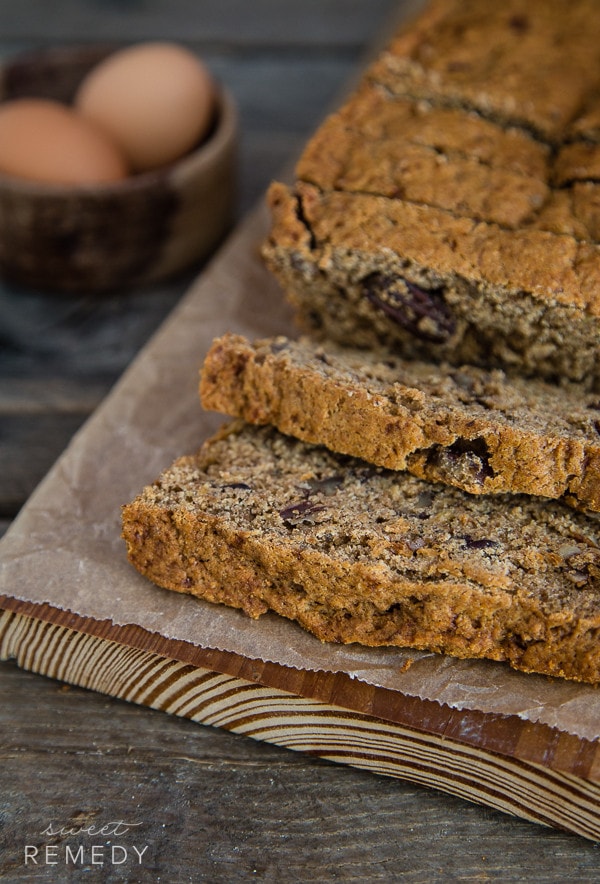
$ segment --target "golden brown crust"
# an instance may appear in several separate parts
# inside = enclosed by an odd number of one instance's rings
[[[549,148],[520,129],[505,129],[468,111],[405,99],[391,100],[385,91],[364,82],[339,112],[328,117],[307,145],[296,167],[297,179],[314,184],[323,191],[335,190],[380,196],[442,208],[461,216],[492,222],[516,229],[535,217],[550,195],[551,158]]]
[[[532,228],[571,236],[574,240],[596,243],[600,240],[599,202],[600,144],[585,140],[570,140],[552,152],[549,145],[536,140],[524,130],[513,127],[505,128],[466,109],[442,107],[434,103],[403,98],[392,100],[384,90],[364,81],[341,109],[326,119],[306,146],[296,168],[297,178],[327,191],[367,194],[443,209],[456,216],[492,223],[511,230]]]
[[[492,0],[433,0],[413,23],[402,29],[368,71],[369,79],[385,86],[395,95],[407,95],[416,99],[432,99],[456,106],[471,108],[506,125],[517,125],[533,131],[543,138],[554,140],[574,118],[600,79],[600,61],[597,51],[597,30],[600,24],[600,13],[594,0],[534,0],[525,4],[520,0],[497,3]]]
[[[206,445],[197,457],[183,458],[123,510],[123,530],[131,562],[144,575],[165,588],[238,607],[255,617],[269,609],[296,621],[325,641],[422,648],[458,656],[504,660],[519,669],[592,682],[600,681],[600,630],[598,522],[557,506],[524,498],[467,497],[453,489],[429,485],[406,474],[398,475],[294,441],[271,430],[237,427]]]
[[[360,351],[278,337],[251,343],[243,337],[230,334],[214,341],[202,368],[200,394],[204,407],[257,424],[272,424],[285,434],[395,470],[406,470],[423,479],[449,484],[474,494],[521,493],[560,499],[578,508],[600,511],[600,403],[596,394],[586,394],[576,388],[562,389],[540,382],[507,379],[501,372],[479,370],[465,365],[459,369],[403,360],[384,350]]]

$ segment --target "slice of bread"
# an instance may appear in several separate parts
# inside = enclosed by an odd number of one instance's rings
[[[270,427],[256,428],[237,421],[207,443],[196,456],[183,457],[123,509],[123,533],[132,565],[159,586],[239,608],[255,618],[270,609],[297,622],[323,640],[377,646],[415,647],[462,657],[508,661],[514,668],[594,683],[600,681],[600,537],[598,516],[586,516],[556,504],[525,496],[470,496],[457,489],[426,483],[406,473],[396,473],[289,438]]]
[[[464,366],[458,368],[402,359],[385,349],[361,350],[280,337],[251,342],[241,336],[229,334],[214,341],[201,372],[200,394],[204,407],[257,424],[272,424],[284,433],[395,470],[406,470],[421,478],[454,486],[473,494],[524,493],[561,500],[576,508],[600,511],[600,398],[574,385],[562,388],[539,381],[507,378],[501,371]]]

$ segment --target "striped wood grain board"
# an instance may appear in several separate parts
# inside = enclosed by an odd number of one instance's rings
[[[118,627],[40,605],[26,604],[3,596],[0,602],[0,659],[14,659],[22,668],[79,686],[335,762],[422,784],[535,822],[564,829],[593,840],[600,840],[600,755],[597,742],[585,741],[543,725],[527,723],[515,716],[498,716],[462,711],[358,682],[343,675],[292,669],[162,638],[136,627]]]

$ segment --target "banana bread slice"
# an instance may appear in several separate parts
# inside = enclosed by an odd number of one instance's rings
[[[452,488],[423,482],[407,473],[399,474],[286,437],[271,427],[257,428],[237,422],[206,443],[197,455],[182,458],[123,509],[123,534],[132,565],[159,586],[239,608],[255,618],[270,610],[295,621],[324,641],[420,648],[462,657],[506,661],[516,668],[593,683],[600,681],[600,541],[598,518],[524,496],[471,496]]]
[[[457,368],[401,359],[383,348],[371,351],[342,348],[328,342],[326,348],[308,339],[297,341],[279,337],[252,342],[230,333],[214,341],[201,371],[200,394],[204,407],[257,424],[273,424],[284,433],[395,470],[407,470],[420,478],[452,485],[474,494],[517,492],[558,499],[579,508],[600,511],[600,402],[597,394],[584,393],[579,387],[561,388],[539,381],[507,378],[503,373],[464,366]]]

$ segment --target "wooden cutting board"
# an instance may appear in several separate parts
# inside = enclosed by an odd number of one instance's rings
[[[546,825],[562,828],[592,840],[600,839],[600,754],[597,742],[502,711],[457,708],[407,692],[379,687],[339,671],[269,662],[232,651],[211,650],[210,642],[175,639],[134,621],[113,616],[112,608],[128,590],[139,608],[144,606],[141,582],[129,588],[127,564],[115,561],[125,553],[118,534],[118,502],[124,503],[176,455],[184,453],[205,425],[198,425],[197,368],[213,334],[224,331],[219,317],[226,317],[229,330],[281,332],[282,312],[265,295],[269,282],[256,254],[266,223],[263,210],[249,218],[203,276],[204,281],[181,311],[181,305],[63,455],[0,543],[0,659],[15,659],[21,667],[59,680],[329,760],[429,786]],[[105,614],[87,614],[101,596]],[[177,606],[195,601],[177,596]],[[154,409],[159,393],[166,404]]]
[[[343,674],[294,669],[169,639],[136,626],[122,627],[65,612],[46,604],[28,603],[4,596],[0,598],[0,659],[14,659],[23,668],[53,678],[311,755],[428,786],[546,825],[562,828],[593,840],[600,839],[600,754],[598,744],[518,717],[459,710],[360,682]]]

